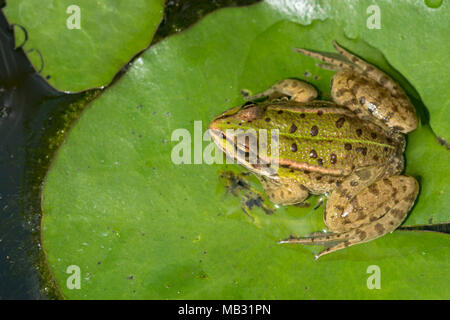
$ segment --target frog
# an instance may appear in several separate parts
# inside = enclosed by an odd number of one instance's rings
[[[406,135],[418,127],[418,119],[414,107],[404,90],[393,79],[380,69],[354,54],[333,41],[333,45],[338,53],[334,56],[307,49],[295,48],[297,52],[320,61],[318,65],[322,68],[335,71],[331,79],[331,101],[317,99],[319,93],[311,84],[295,78],[283,79],[259,94],[245,97],[246,102],[242,105],[229,109],[213,119],[209,125],[209,131],[215,143],[228,157],[233,159],[257,176],[270,201],[277,205],[294,205],[304,202],[311,194],[327,196],[323,217],[327,231],[316,232],[302,237],[291,236],[278,242],[282,244],[322,245],[324,249],[317,254],[315,258],[355,245],[374,240],[394,231],[402,224],[415,202],[419,191],[419,184],[415,178],[404,174],[404,153],[406,145]],[[264,157],[257,155],[258,161],[251,161],[248,140],[244,143],[238,143],[236,137],[227,137],[228,129],[239,130],[278,130],[278,151],[272,150]],[[277,166],[270,170],[271,159],[277,157]]]

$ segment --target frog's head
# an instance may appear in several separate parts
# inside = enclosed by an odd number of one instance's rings
[[[211,135],[218,146],[223,150],[227,141],[227,130],[236,130],[247,127],[253,120],[260,119],[264,111],[264,107],[255,104],[250,102],[248,102],[241,106],[235,107],[224,112],[218,116],[213,119],[210,123],[209,127]],[[230,140],[229,143],[233,143]]]
[[[259,154],[258,143],[258,126],[251,123],[263,117],[266,106],[263,104],[255,104],[249,102],[241,106],[236,107],[226,111],[212,120],[209,126],[209,131],[214,141],[217,145],[228,157],[233,158],[250,170],[255,171],[264,175],[273,175],[277,167],[270,167],[269,160],[266,156]]]

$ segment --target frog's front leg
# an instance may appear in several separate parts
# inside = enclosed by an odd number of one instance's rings
[[[314,100],[318,95],[317,91],[314,87],[307,83],[299,80],[293,79],[286,79],[278,82],[265,91],[255,95],[243,98],[248,101],[252,101],[263,98],[267,97],[272,100],[276,98],[287,97],[294,101],[301,102],[306,102]]]
[[[259,176],[258,178],[270,199],[273,203],[281,205],[288,205],[300,203],[304,201],[309,195],[308,189],[294,179],[288,178],[280,178],[276,180],[263,176]]]
[[[399,132],[407,133],[414,130],[418,124],[418,120],[413,106],[402,88],[395,83],[391,78],[379,69],[342,48],[335,42],[333,42],[334,47],[346,60],[342,60],[325,56],[319,53],[303,49],[295,49],[299,52],[318,59],[326,63],[319,66],[328,69],[338,70],[331,80],[331,93],[334,101],[339,104],[345,106],[357,114],[360,118],[373,121],[383,127],[387,126]]]
[[[321,244],[331,244],[331,246],[319,253],[315,258],[357,244],[369,241],[382,236],[387,233],[392,232],[402,223],[415,200],[419,189],[417,181],[413,177],[399,175],[382,178],[382,173],[375,168],[357,171],[344,181],[341,186],[332,192],[327,202],[325,218],[325,223],[332,233],[302,238],[292,238],[280,242],[282,243]]]

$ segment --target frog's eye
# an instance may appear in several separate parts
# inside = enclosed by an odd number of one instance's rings
[[[240,119],[244,120],[245,121],[252,121],[261,118],[263,111],[261,107],[254,105],[249,106],[244,109],[240,111]]]

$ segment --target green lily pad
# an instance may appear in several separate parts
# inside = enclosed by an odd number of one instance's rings
[[[308,80],[326,95],[332,72],[316,68],[312,59],[294,53],[292,48],[301,47],[332,52],[330,41],[334,39],[387,71],[402,83],[413,97],[417,95],[412,87],[389,66],[380,53],[363,41],[349,41],[339,20],[325,19],[316,7],[310,8],[311,15],[299,16],[297,23],[292,22],[292,12],[280,12],[270,1],[255,6],[220,10],[208,16],[186,32],[167,38],[151,48],[135,61],[126,75],[87,108],[71,131],[61,148],[46,179],[43,192],[42,242],[51,270],[65,298],[83,299],[102,298],[201,299],[290,299],[449,298],[450,292],[444,284],[447,280],[449,236],[438,233],[397,231],[374,241],[345,249],[314,261],[313,256],[321,248],[298,245],[278,245],[277,241],[291,235],[302,235],[323,229],[323,210],[318,197],[311,197],[309,207],[303,208],[292,206],[278,208],[258,197],[263,191],[254,176],[241,175],[242,169],[235,165],[177,164],[173,163],[172,150],[180,142],[171,136],[177,128],[191,134],[192,154],[196,145],[203,151],[211,142],[201,142],[203,132],[212,118],[224,110],[243,102],[240,92],[243,88],[256,93],[282,78],[295,77]],[[448,221],[448,188],[444,180],[448,170],[447,151],[437,143],[425,116],[421,127],[408,137],[407,172],[420,179],[422,188],[419,199],[406,222],[417,224]],[[77,265],[81,271],[81,289],[71,289],[65,284],[70,275],[65,272],[70,265]],[[381,271],[381,289],[370,289],[367,285],[371,267]],[[417,101],[418,112],[425,115],[425,108]],[[411,9],[406,4],[400,14]],[[313,2],[301,1],[305,6]]]
[[[28,41],[25,42],[24,49],[34,67],[52,86],[61,91],[76,92],[95,87],[102,87],[108,85],[119,70],[137,53],[143,50],[149,45],[162,17],[164,0],[115,1],[65,0],[53,1],[46,3],[36,0],[25,0],[21,1],[9,1],[4,9],[5,14],[10,23],[24,27],[28,35]],[[20,45],[25,40],[22,28],[15,28],[16,45]]]

